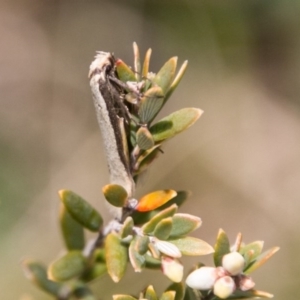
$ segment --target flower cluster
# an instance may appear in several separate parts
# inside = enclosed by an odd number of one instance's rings
[[[243,296],[252,295],[270,297],[271,295],[267,293],[253,290],[255,284],[251,277],[247,275],[261,265],[275,253],[279,249],[276,247],[270,250],[265,253],[261,254],[263,243],[258,241],[247,245],[242,245],[241,240],[241,235],[239,234],[232,251],[230,251],[228,239],[224,231],[220,230],[217,242],[215,246],[215,255],[214,255],[216,267],[211,267],[203,266],[195,270],[189,274],[186,280],[186,283],[190,288],[198,290],[202,293],[212,293],[216,296],[222,299],[226,299],[237,294]]]
[[[215,295],[222,299],[226,299],[238,288],[243,291],[249,290],[253,288],[255,284],[251,278],[243,274],[242,273],[245,266],[245,259],[240,253],[236,252],[232,252],[223,256],[222,263],[222,267],[203,267],[198,269],[194,271],[188,276],[186,280],[186,284],[190,287],[194,289],[205,290],[212,290]]]

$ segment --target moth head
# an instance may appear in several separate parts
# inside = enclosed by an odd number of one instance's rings
[[[94,61],[91,63],[88,77],[91,79],[94,75],[98,74],[99,75],[99,79],[105,80],[106,75],[112,71],[114,71],[115,59],[112,53],[99,51],[96,55]]]

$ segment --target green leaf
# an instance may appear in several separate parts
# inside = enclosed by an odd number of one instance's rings
[[[160,300],[174,300],[175,298],[175,291],[166,291],[166,293],[165,291],[159,299]]]
[[[69,252],[54,262],[49,266],[48,273],[50,278],[56,281],[65,281],[73,278],[78,276],[83,273],[87,266],[87,260],[80,251],[78,251],[74,250]]]
[[[147,78],[149,70],[150,59],[152,51],[151,49],[148,49],[146,53],[143,65],[142,74],[143,78]]]
[[[68,212],[67,210],[63,204],[61,204],[60,209],[60,223],[63,236],[65,244],[68,250],[83,250],[85,244],[84,231],[82,225],[77,222]]]
[[[105,256],[105,252],[104,248],[99,248],[95,249],[93,253],[93,257],[96,262],[105,262],[106,260]]]
[[[224,255],[230,252],[230,245],[229,240],[225,232],[221,228],[218,233],[217,240],[214,249],[215,249],[214,258],[215,267],[222,266],[222,259]]]
[[[123,239],[124,238],[131,234],[132,234],[132,232],[134,224],[132,217],[128,216],[125,220],[123,224],[122,228],[121,228],[119,233],[121,238]]]
[[[199,290],[197,290],[190,288],[187,286],[186,286],[184,298],[184,300],[200,300],[202,299],[201,294]]]
[[[158,85],[162,90],[165,94],[168,91],[173,81],[175,75],[177,63],[177,57],[173,57],[167,61],[156,75],[153,80],[153,83]]]
[[[136,164],[135,169],[135,175],[137,175],[146,170],[151,163],[157,158],[160,153],[161,153],[160,148],[161,145],[158,144],[151,148],[151,149],[144,151],[143,152],[139,157]]]
[[[199,109],[195,108],[185,108],[171,114],[168,116],[162,119],[151,127],[150,130],[151,133],[155,142],[157,142],[172,138],[173,137],[193,125],[199,118],[202,115],[203,111]]]
[[[163,219],[156,225],[156,226],[153,233],[155,237],[156,237],[161,240],[167,240],[170,235],[170,234],[172,230],[172,217],[167,218]]]
[[[180,69],[177,74],[170,87],[165,96],[164,103],[165,104],[172,94],[179,84],[187,68],[188,62],[189,61],[184,61],[184,62],[180,68]]]
[[[96,297],[93,295],[91,291],[87,286],[83,285],[79,287],[74,291],[74,296],[79,300],[96,300]]]
[[[135,250],[140,254],[143,255],[148,251],[148,246],[150,241],[148,236],[136,236],[135,246]]]
[[[214,249],[206,242],[200,239],[192,237],[183,237],[185,238],[181,238],[173,240],[169,240],[167,241],[175,245],[176,245],[183,255],[197,256],[210,254],[214,252]]]
[[[88,271],[84,273],[83,278],[86,282],[92,281],[93,280],[107,273],[107,268],[105,263],[99,263],[97,262],[93,264],[93,265]]]
[[[137,298],[135,298],[129,295],[113,295],[113,300],[137,300]]]
[[[127,262],[127,247],[122,244],[120,239],[118,235],[115,233],[111,233],[109,234],[108,234],[105,240],[105,246],[106,260],[108,272],[110,276],[114,282],[118,282],[123,276],[126,270]]]
[[[138,112],[139,118],[140,116],[141,123],[146,124],[153,120],[162,107],[164,100],[164,96],[163,92],[161,88],[157,86],[154,86],[145,92],[143,96],[140,101],[140,104]]]
[[[161,269],[161,260],[153,257],[149,255],[146,254],[145,257],[145,267],[149,269]]]
[[[247,291],[242,291],[238,289],[231,295],[230,295],[229,299],[251,299],[266,298],[268,299],[273,298],[273,295],[269,293],[263,291],[255,290],[252,289]]]
[[[121,81],[125,83],[129,81],[129,82],[134,81],[132,82],[136,81],[135,74],[131,69],[131,68],[124,63],[121,59],[118,59],[116,62],[116,69],[118,77]]]
[[[156,293],[152,285],[151,285],[147,287],[144,294],[144,298],[148,300],[158,300],[157,294]]]
[[[142,227],[143,233],[147,234],[152,233],[158,223],[163,219],[174,215],[176,212],[178,208],[176,204],[173,205],[158,213],[148,222]]]
[[[128,196],[127,192],[121,185],[115,184],[107,184],[109,185],[105,185],[102,189],[102,191],[107,201],[112,205],[118,207],[124,207],[126,203]]]
[[[71,191],[64,190],[59,191],[59,195],[62,201],[66,208],[73,218],[83,226],[88,229],[95,232],[99,231],[99,230],[103,223],[103,219],[100,215],[91,205],[78,195]]]
[[[141,70],[141,66],[139,50],[138,46],[134,41],[133,45],[134,59],[134,67],[136,80],[139,81],[140,79]]]
[[[246,267],[260,255],[262,251],[264,243],[263,241],[256,241],[241,247],[239,253],[243,255],[245,259],[245,265]]]
[[[49,280],[47,274],[46,267],[41,264],[37,262],[33,261],[26,260],[22,262],[22,266],[26,277],[36,285],[44,291],[56,296],[59,296],[62,289],[63,289],[63,285],[60,283]]]
[[[173,283],[165,290],[168,291],[175,291],[176,295],[175,296],[175,300],[183,300],[185,292],[183,283],[181,282],[179,283]]]
[[[202,222],[200,218],[189,214],[188,214],[179,213],[174,215],[172,219],[173,221],[173,225],[172,230],[170,234],[170,238],[173,239],[186,235],[195,230],[201,226]]]
[[[242,242],[242,234],[240,233],[237,234],[234,244],[231,247],[231,251],[234,251],[239,252],[241,248]]]
[[[249,274],[254,271],[258,268],[260,267],[270,259],[280,248],[278,247],[274,247],[266,251],[257,257],[257,258],[253,264],[249,264],[251,265],[245,270],[244,271],[245,274]]]
[[[139,148],[143,150],[147,150],[151,149],[154,145],[154,141],[152,136],[148,129],[145,127],[140,127],[136,134],[136,140],[139,147]]]
[[[135,272],[141,272],[145,265],[145,257],[138,252],[136,248],[137,248],[136,241],[136,237],[131,243],[129,247],[129,257],[131,264],[134,269]]]

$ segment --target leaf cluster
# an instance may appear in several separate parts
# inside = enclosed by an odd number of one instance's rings
[[[134,68],[133,70],[120,59],[116,60],[116,72],[120,80],[125,84],[126,90],[124,97],[128,111],[130,115],[130,133],[123,138],[127,140],[128,147],[131,154],[129,158],[131,162],[133,176],[137,179],[139,174],[144,171],[161,152],[161,148],[163,143],[193,125],[203,113],[202,109],[194,108],[184,108],[178,111],[174,112],[158,121],[154,122],[155,118],[167,102],[169,98],[176,88],[181,80],[187,68],[187,61],[184,62],[176,75],[177,61],[177,57],[173,57],[164,64],[157,74],[149,72],[149,68],[151,53],[151,48],[146,53],[143,64],[141,63],[139,49],[134,42]]]

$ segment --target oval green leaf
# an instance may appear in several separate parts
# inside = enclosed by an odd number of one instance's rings
[[[82,225],[75,220],[69,213],[66,208],[63,204],[61,204],[59,218],[60,218],[60,222],[63,238],[67,249],[70,250],[83,250],[85,244],[84,231]]]
[[[149,48],[146,53],[145,56],[145,57],[142,70],[142,76],[145,78],[147,78],[149,70],[150,59],[151,57],[152,50],[153,49]]]
[[[187,68],[188,62],[189,61],[184,61],[184,62],[180,68],[180,69],[177,74],[170,87],[165,96],[164,103],[165,104],[172,94],[179,84],[184,75]]]
[[[172,230],[170,234],[170,239],[175,239],[188,234],[201,226],[202,222],[200,218],[189,214],[179,213],[180,214],[175,214],[172,219],[173,221],[173,225]]]
[[[126,218],[123,224],[122,228],[121,228],[119,233],[121,238],[123,239],[124,238],[133,233],[132,232],[132,231],[134,224],[132,217],[130,217],[130,216]]]
[[[167,241],[175,245],[176,245],[183,255],[196,256],[198,256],[210,254],[214,252],[214,250],[212,246],[211,246],[206,242],[200,239],[192,237],[183,237],[185,238],[181,238],[173,240],[169,240]]]
[[[113,300],[137,300],[137,299],[129,295],[113,295]]]
[[[242,291],[238,289],[230,296],[230,299],[255,299],[264,298],[269,299],[274,297],[273,295],[267,292],[263,291],[256,290],[252,289],[247,291]]]
[[[203,111],[199,109],[195,108],[185,108],[180,110],[179,110],[162,119],[151,127],[150,130],[151,133],[155,142],[162,141],[173,137],[193,125],[199,118],[202,115]]]
[[[263,241],[256,241],[241,247],[239,253],[243,255],[245,259],[245,265],[246,267],[260,255],[262,251],[264,243]]]
[[[149,241],[149,237],[147,236],[136,236],[135,247],[135,249],[139,254],[144,255],[148,250]]]
[[[244,273],[248,275],[260,267],[270,259],[280,248],[278,247],[274,247],[266,251],[257,257],[257,258],[253,264],[249,264],[251,265],[245,270],[244,269]]]
[[[145,257],[138,252],[137,250],[136,239],[134,239],[131,243],[129,247],[129,258],[132,266],[135,272],[141,272],[142,270],[145,266]]]
[[[155,237],[161,240],[167,240],[169,237],[172,230],[173,223],[172,218],[173,217],[168,217],[170,218],[165,218],[160,221],[156,226],[153,233]]]
[[[116,68],[116,69],[118,77],[121,81],[125,83],[128,81],[136,81],[135,74],[130,67],[126,64],[120,59],[117,59],[116,64],[115,62]]]
[[[136,134],[136,140],[139,147],[139,148],[143,150],[147,150],[151,149],[154,145],[154,141],[152,136],[148,129],[145,127],[140,127]]]
[[[169,89],[173,81],[175,75],[177,63],[177,57],[173,57],[167,61],[159,71],[156,75],[153,80],[153,83],[156,84],[161,88],[164,93],[165,94]]]
[[[161,152],[160,149],[161,144],[158,144],[151,148],[151,149],[144,151],[143,152],[140,157],[139,157],[135,166],[135,175],[137,175],[146,170],[151,163],[156,159]]]
[[[87,260],[80,251],[74,251],[76,250],[68,252],[68,253],[57,260],[50,265],[48,270],[48,274],[50,278],[56,281],[66,281],[73,278],[78,276],[83,273],[87,266]]]
[[[166,293],[165,291],[159,299],[160,300],[174,300],[175,298],[175,291],[166,291]]]
[[[136,80],[139,81],[140,79],[141,69],[140,54],[138,46],[136,42],[133,43],[134,60],[134,67]]]
[[[34,261],[28,261],[26,260],[22,262],[22,266],[26,277],[36,285],[43,290],[55,296],[59,296],[60,292],[63,287],[64,286],[60,283],[49,280],[47,274],[46,267],[39,263]]]
[[[78,284],[79,286],[74,290],[74,294],[78,300],[97,300],[95,296],[94,296],[92,292],[86,285],[82,284]]]
[[[153,286],[151,285],[147,287],[144,294],[144,298],[148,300],[158,300],[158,298]]]
[[[127,247],[122,244],[120,239],[118,235],[115,233],[111,233],[109,234],[108,234],[105,240],[105,247],[106,261],[108,272],[110,276],[114,282],[118,282],[123,276],[126,270],[127,262]]]
[[[202,297],[202,295],[200,291],[195,289],[189,288],[191,287],[186,286],[185,291],[185,293],[184,300],[200,300]]]
[[[173,204],[173,205],[165,209],[158,213],[149,221],[145,224],[143,225],[142,229],[145,234],[149,234],[149,233],[153,232],[157,224],[163,219],[174,215],[176,212],[178,208],[176,204]]]
[[[115,184],[107,184],[109,185],[105,185],[102,189],[102,191],[107,201],[112,205],[118,207],[124,207],[126,203],[128,196],[127,192],[121,185]]]
[[[216,267],[221,266],[222,266],[222,259],[224,255],[230,252],[230,245],[229,240],[224,230],[223,229],[219,229],[219,230],[216,243],[214,247],[215,251],[214,256],[214,262]]]
[[[176,300],[183,300],[185,292],[183,283],[181,282],[179,283],[173,283],[165,290],[168,291],[174,291],[176,292],[175,299]]]
[[[92,231],[97,232],[103,224],[103,220],[99,213],[86,201],[81,197],[73,192],[68,190],[60,190],[59,193],[60,198],[68,211],[74,219],[86,228]]]
[[[148,124],[149,122],[153,120],[153,119],[161,109],[164,102],[164,96],[163,92],[161,88],[157,86],[154,86],[145,92],[143,96],[140,101],[140,104],[138,114],[140,118],[140,120],[142,124]]]
[[[149,255],[146,254],[145,257],[145,267],[149,269],[161,269],[161,260],[153,257]]]
[[[91,281],[107,273],[107,269],[106,264],[102,262],[103,263],[97,263],[97,262],[93,264],[93,265],[88,271],[84,273],[83,279],[87,282]]]

